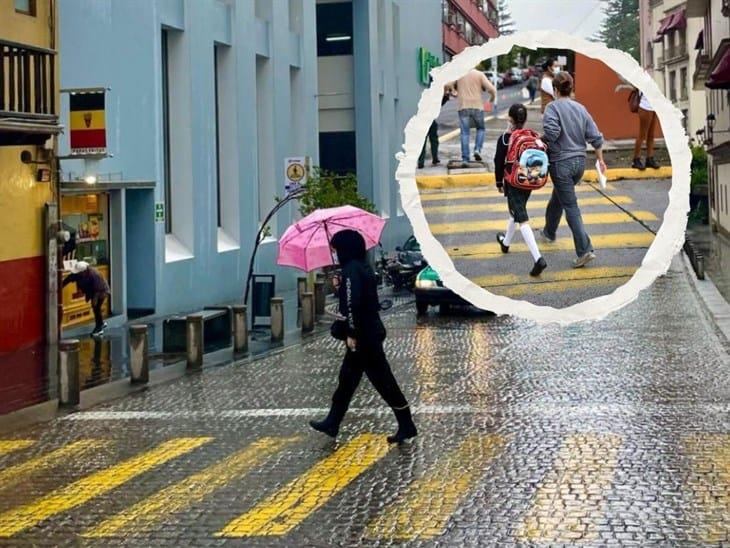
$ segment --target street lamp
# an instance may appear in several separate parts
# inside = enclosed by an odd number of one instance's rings
[[[703,146],[705,143],[705,135],[706,131],[705,128],[699,128],[695,133],[697,137],[697,140],[700,146]]]

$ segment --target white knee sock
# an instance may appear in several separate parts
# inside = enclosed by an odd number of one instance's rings
[[[522,223],[520,227],[521,234],[531,253],[535,262],[541,257],[533,231],[528,223]]]
[[[503,243],[505,246],[509,246],[515,234],[516,226],[514,219],[510,216],[505,234],[505,239],[504,237]]]

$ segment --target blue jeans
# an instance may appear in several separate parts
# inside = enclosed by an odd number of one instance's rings
[[[583,156],[559,161],[551,164],[549,171],[554,188],[546,210],[546,219],[544,232],[547,237],[555,239],[557,229],[564,211],[573,236],[576,253],[579,257],[593,250],[591,241],[585,230],[575,191],[575,185],[581,181],[585,168],[585,159]]]
[[[474,149],[475,153],[481,153],[485,134],[484,110],[480,109],[464,109],[458,111],[461,135],[461,143],[462,159],[465,163],[469,161],[469,150],[470,122],[473,122],[477,129],[475,145]]]

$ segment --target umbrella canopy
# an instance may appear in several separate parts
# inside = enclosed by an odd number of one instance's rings
[[[279,241],[279,252],[277,260],[277,265],[294,267],[307,272],[333,264],[329,241],[336,233],[346,229],[356,230],[363,236],[367,249],[375,247],[379,242],[386,220],[378,216],[350,205],[333,208],[317,210],[289,227]]]

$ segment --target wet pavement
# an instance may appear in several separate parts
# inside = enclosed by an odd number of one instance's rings
[[[395,427],[392,415],[366,380],[362,382],[336,444],[308,429],[306,421],[325,413],[342,353],[341,344],[325,336],[311,338],[258,361],[213,368],[111,403],[3,437],[0,443],[0,545],[146,546],[191,545],[274,546],[484,546],[605,545],[719,546],[730,541],[730,361],[713,325],[696,299],[683,264],[675,260],[670,272],[632,304],[603,321],[562,327],[544,326],[509,317],[428,316],[417,319],[413,306],[400,306],[384,317],[389,334],[385,350],[412,406],[421,435],[412,443],[388,448],[383,437]]]
[[[687,234],[696,248],[703,254],[706,277],[712,281],[726,301],[730,302],[730,241],[720,233],[713,233],[709,225],[698,223],[690,223],[687,230]]]

